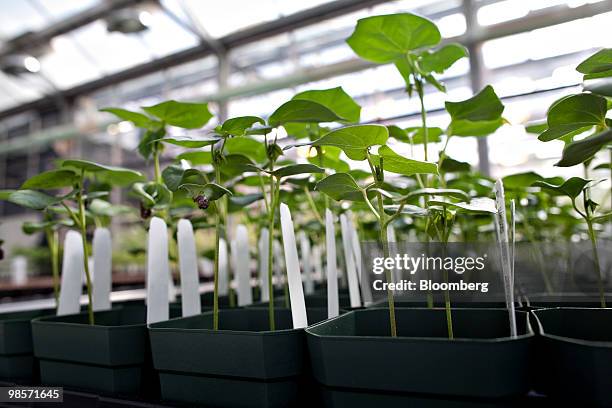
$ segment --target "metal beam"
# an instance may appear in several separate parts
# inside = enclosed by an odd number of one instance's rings
[[[88,24],[105,17],[112,11],[117,9],[129,7],[145,0],[108,0],[103,1],[99,4],[77,14],[63,19],[43,29],[33,32],[29,32],[6,41],[0,49],[0,58],[15,53],[22,52],[26,50],[47,45],[52,38],[68,33]]]

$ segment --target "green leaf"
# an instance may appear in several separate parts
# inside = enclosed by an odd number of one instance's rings
[[[612,212],[608,212],[608,213],[594,217],[592,219],[593,222],[598,223],[606,223],[612,221]]]
[[[395,198],[394,199],[395,202],[408,202],[416,199],[423,196],[436,196],[449,197],[461,200],[469,200],[470,198],[468,194],[461,190],[457,189],[426,188],[422,188],[413,191],[403,196]]]
[[[413,216],[426,216],[430,213],[425,209],[414,205],[404,204],[403,209],[402,207],[401,214]],[[386,214],[391,215],[395,214],[399,209],[400,205],[385,205],[384,208]]]
[[[324,171],[323,169],[315,165],[311,164],[293,164],[295,165],[290,165],[277,169],[271,173],[278,178],[300,174],[323,173]]]
[[[163,142],[188,148],[199,148],[211,145],[216,143],[222,139],[217,136],[176,136],[172,137],[167,137],[163,139]]]
[[[438,174],[437,164],[433,163],[422,161],[405,158],[401,156],[385,145],[379,148],[378,155],[382,160],[383,164],[383,169],[390,172],[410,176],[416,174]]]
[[[533,187],[534,186],[540,187],[553,193],[557,195],[565,195],[573,199],[574,199],[580,195],[584,189],[592,180],[586,180],[579,177],[572,177],[560,185],[554,185],[545,181],[537,181],[533,183]]]
[[[57,169],[44,172],[34,176],[27,180],[21,185],[20,189],[53,189],[72,186],[80,179],[72,170]]]
[[[295,100],[309,100],[321,104],[333,112],[339,117],[343,118],[343,121],[353,123],[358,123],[360,119],[361,106],[356,103],[340,86],[335,88],[320,90],[311,90],[302,92],[295,95],[292,99]]]
[[[211,164],[212,160],[211,153],[204,151],[190,151],[179,154],[176,158],[177,161],[184,160],[188,161],[194,166]]]
[[[577,66],[576,70],[581,73],[585,74],[584,79],[599,78],[608,76],[612,76],[612,49],[607,48],[599,51],[582,62]]]
[[[252,193],[254,194],[238,195],[240,196],[234,195],[229,197],[228,204],[228,211],[233,212],[240,211],[251,204],[263,198],[263,193]]]
[[[139,143],[137,148],[139,153],[144,159],[148,159],[152,155],[155,145],[155,143],[163,139],[166,134],[165,128],[163,127],[157,129],[150,129],[146,130]]]
[[[172,201],[172,193],[164,184],[153,182],[143,183],[139,182],[132,185],[132,192],[139,197],[140,197],[145,208],[152,208],[159,209],[167,207]]]
[[[341,149],[333,146],[325,146],[320,148],[322,151],[321,157],[317,151],[317,155],[310,157],[309,156],[307,160],[311,163],[325,168],[333,169],[337,172],[347,172],[350,170],[350,166],[345,162],[339,158],[340,154],[342,151]]]
[[[404,57],[410,51],[429,46],[433,46],[439,43],[441,39],[440,32],[434,23],[427,19],[410,13],[397,14],[377,16],[365,18],[359,20],[353,33],[346,41],[354,52],[362,58],[376,63],[389,63]]]
[[[144,179],[143,174],[137,171],[125,168],[113,166],[109,166],[89,161],[76,159],[68,159],[61,162],[61,167],[66,168],[70,168],[84,171],[86,172],[99,174],[107,178],[109,182],[118,185],[127,185],[140,180]]]
[[[235,137],[226,140],[224,150],[229,154],[242,154],[257,163],[261,163],[265,162],[267,158],[266,149],[264,143],[258,141],[249,137]]]
[[[113,108],[109,107],[109,108],[100,109],[100,111],[110,113],[123,120],[132,122],[136,127],[148,129],[154,127],[160,126],[160,123],[141,113],[127,110],[119,108]]]
[[[29,235],[50,229],[56,230],[60,225],[63,226],[70,227],[74,225],[74,222],[70,219],[61,219],[59,220],[54,220],[39,222],[31,222],[27,221],[22,224],[22,230],[25,234]]]
[[[458,60],[468,56],[468,51],[464,46],[454,43],[450,43],[434,51],[427,51],[421,54],[418,63],[419,69],[423,72],[429,73],[434,72],[441,74],[453,65]]]
[[[222,175],[226,178],[232,178],[238,176],[247,171],[256,171],[254,164],[249,158],[243,155],[235,154],[231,154],[224,157],[224,159],[221,163],[220,168]]]
[[[545,179],[538,174],[534,172],[524,172],[506,176],[501,179],[505,189],[509,190],[513,190],[524,189],[533,185],[537,181]]]
[[[320,191],[337,201],[345,200],[354,201],[362,201],[363,199],[362,191],[352,176],[346,173],[336,173],[325,178],[316,184],[315,190]]]
[[[593,168],[593,170],[608,170],[612,169],[612,162],[607,162],[609,163],[601,163]]]
[[[456,173],[469,172],[471,171],[471,167],[469,163],[456,160],[444,155],[439,171],[445,173]]]
[[[475,213],[489,213],[493,214],[497,213],[495,201],[489,198],[475,198],[468,202],[460,202],[456,203],[447,201],[439,200],[432,200],[428,201],[428,206],[443,206],[449,208],[453,208],[464,212]]]
[[[160,119],[167,124],[178,127],[189,129],[194,129],[203,127],[213,116],[209,111],[207,103],[199,103],[179,102],[171,100],[159,104],[141,108],[146,112]]]
[[[322,104],[308,100],[290,100],[282,105],[275,111],[270,116],[268,120],[269,125],[273,127],[277,127],[286,123],[298,122],[299,123],[313,123],[330,122],[343,121],[344,119]]]
[[[194,197],[201,194],[208,198],[211,202],[217,200],[226,194],[231,196],[232,194],[229,190],[215,183],[197,184],[189,183],[181,184],[180,188],[188,191],[191,196]]]
[[[548,126],[546,122],[533,122],[535,123],[527,124],[525,127],[526,132],[529,133],[535,134],[539,134],[547,130]]]
[[[537,138],[542,141],[548,141],[560,138],[574,132],[588,129],[589,127],[598,125],[605,126],[605,117],[607,109],[606,99],[596,95],[586,93],[570,95],[560,99],[551,106],[547,114],[547,119],[548,129]]]
[[[254,124],[258,123],[265,126],[265,122],[262,118],[254,116],[242,116],[228,119],[221,125],[220,130],[222,133],[235,136],[242,136],[246,134],[247,129],[251,128]]]
[[[174,191],[178,190],[180,184],[184,174],[185,170],[182,166],[174,164],[165,168],[162,172],[162,178],[165,184],[170,191]]]
[[[573,142],[567,145],[563,151],[561,160],[554,165],[562,167],[568,167],[583,163],[590,159],[599,151],[612,142],[612,128],[605,131],[588,137],[579,141]]]
[[[367,157],[366,152],[369,147],[377,145],[384,145],[388,138],[388,131],[386,127],[381,125],[354,125],[333,130],[315,141],[309,144],[313,146],[333,146],[338,147],[343,150],[348,157],[353,160],[363,160]]]
[[[424,133],[424,129],[421,127],[410,127],[405,129],[407,133],[409,138],[409,142],[413,144],[424,144],[425,140]],[[441,141],[441,137],[444,132],[441,128],[437,127],[428,127],[427,129],[428,143],[437,143]]]
[[[65,197],[54,197],[38,191],[32,190],[18,190],[10,193],[6,199],[7,201],[23,207],[35,210],[43,210],[48,207],[60,203]]]
[[[501,116],[505,108],[491,86],[486,86],[483,90],[476,95],[466,100],[458,102],[445,102],[445,106],[451,117],[451,122],[447,130],[447,135],[466,136],[482,136],[490,134],[503,124],[503,119]]]
[[[128,214],[132,212],[132,208],[126,206],[118,205],[114,205],[104,200],[97,199],[93,199],[89,205],[88,210],[92,213],[96,215],[101,216],[113,217],[124,214]]]

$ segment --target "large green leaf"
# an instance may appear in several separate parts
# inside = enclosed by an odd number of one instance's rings
[[[490,134],[503,124],[503,119],[501,116],[504,110],[503,105],[492,87],[488,85],[476,95],[466,100],[458,102],[445,102],[445,106],[451,117],[451,122],[447,130],[447,135],[466,136],[482,136]]]
[[[390,172],[410,176],[416,174],[438,174],[437,165],[433,163],[422,161],[405,158],[393,151],[392,149],[385,145],[379,148],[378,153],[378,157],[383,161],[383,169]]]
[[[101,164],[89,161],[77,159],[69,159],[62,161],[61,167],[68,169],[75,169],[98,174],[103,176],[110,183],[118,185],[127,185],[144,179],[143,174],[137,171],[121,167],[103,165]]]
[[[89,205],[88,210],[93,214],[99,216],[113,217],[124,214],[128,214],[134,211],[133,209],[127,206],[119,205],[114,205],[105,200],[97,199],[93,199]]]
[[[549,183],[545,181],[537,181],[533,183],[533,187],[534,186],[540,187],[553,193],[557,195],[565,195],[573,199],[579,196],[583,190],[592,180],[586,180],[579,177],[572,177],[560,185],[556,185]]]
[[[608,128],[608,130],[575,142],[568,144],[563,151],[561,160],[555,166],[568,167],[583,163],[593,157],[599,150],[612,143],[612,130]]]
[[[545,179],[538,174],[534,172],[524,172],[506,176],[502,178],[502,181],[505,189],[510,190],[524,189],[533,185],[537,181]]]
[[[434,23],[427,19],[410,13],[403,13],[399,14],[385,15],[364,18],[359,20],[353,33],[346,41],[354,52],[362,58],[376,63],[388,63],[404,58],[409,51],[438,44],[441,39],[440,32]]]
[[[299,100],[298,99],[288,101],[282,105],[271,114],[268,120],[269,126],[276,127],[288,123],[296,122],[301,123],[313,123],[330,122],[343,121],[344,119],[336,114],[327,107],[319,103],[309,100]]]
[[[341,87],[330,88],[332,89],[318,90],[311,90],[302,92],[295,95],[292,99],[295,100],[308,100],[316,102],[326,107],[340,117],[346,122],[354,123],[358,123],[360,119],[361,106],[356,103]]]
[[[199,148],[211,145],[222,139],[217,136],[175,136],[173,137],[167,137],[163,139],[163,143],[164,142],[188,148]]]
[[[349,126],[333,130],[310,144],[313,146],[333,146],[338,147],[343,150],[348,157],[353,160],[363,160],[367,157],[366,152],[369,147],[377,145],[384,145],[388,138],[388,131],[386,126],[369,124],[367,125],[359,125]]]
[[[597,125],[605,126],[605,119],[607,108],[606,99],[599,96],[587,93],[569,95],[555,102],[549,109],[547,116],[548,129],[539,135],[539,140],[544,141],[548,141],[560,138],[569,134],[582,131]]]
[[[180,154],[176,157],[176,160],[185,160],[189,162],[194,166],[210,164],[212,163],[211,153],[206,151],[187,151],[189,152],[184,152]]]
[[[612,49],[608,48],[599,51],[579,64],[576,69],[579,72],[584,74],[584,79],[602,78],[605,77],[612,76]]]
[[[312,164],[294,164],[292,165],[284,166],[272,172],[273,175],[279,178],[289,176],[301,174],[322,173],[325,171],[321,168]]]
[[[100,111],[110,113],[123,120],[132,122],[136,127],[143,128],[147,129],[159,126],[160,123],[141,113],[127,110],[119,108],[113,108],[109,107],[109,108],[100,109]]]
[[[418,62],[420,71],[431,73],[431,72],[441,73],[440,74],[444,72],[458,60],[464,57],[467,57],[468,53],[467,49],[462,45],[454,43],[450,43],[434,51],[427,51],[421,54]]]
[[[23,189],[53,189],[72,186],[77,182],[79,178],[75,172],[71,170],[61,169],[55,169],[38,174],[25,181],[20,188]]]
[[[34,190],[18,190],[10,193],[6,198],[6,200],[17,205],[34,210],[42,210],[50,206],[60,203],[64,197],[56,197]]]
[[[228,212],[235,212],[244,210],[244,208],[257,201],[263,198],[263,193],[251,193],[253,194],[238,195],[234,195],[229,197],[228,202]]]
[[[179,102],[173,100],[169,100],[153,106],[143,107],[144,111],[160,119],[164,122],[170,125],[188,129],[194,129],[203,127],[213,116],[209,110],[207,103],[201,103]]]
[[[261,163],[265,162],[267,158],[265,144],[249,137],[234,137],[226,140],[224,150],[229,154],[242,154],[257,163]]]
[[[220,165],[220,170],[222,174],[225,178],[232,178],[242,174],[243,173],[249,171],[255,171],[254,162],[247,157],[243,155],[237,154],[230,154],[225,156],[223,160]]]
[[[344,173],[336,173],[325,178],[316,184],[315,190],[322,192],[337,201],[345,200],[354,201],[363,201],[363,194],[361,189],[351,175]]]
[[[228,119],[222,124],[219,130],[223,133],[235,136],[242,136],[246,134],[247,129],[251,128],[254,124],[258,123],[265,126],[265,122],[262,118],[254,116],[242,116]]]

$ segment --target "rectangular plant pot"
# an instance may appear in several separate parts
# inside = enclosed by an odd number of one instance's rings
[[[322,384],[332,387],[344,387],[357,389],[459,396],[481,398],[500,398],[526,394],[529,389],[529,368],[530,352],[533,335],[526,312],[516,312],[519,337],[509,338],[508,313],[503,309],[453,309],[452,314],[455,339],[450,341],[447,337],[446,317],[444,309],[398,308],[396,314],[398,338],[390,337],[388,309],[368,309],[351,312],[310,327],[306,329],[308,345],[314,377]]]
[[[537,359],[536,376],[538,389],[553,398],[565,401],[573,401],[580,405],[612,406],[612,309],[592,308],[552,308],[532,311],[538,326],[539,335],[536,340]]]
[[[72,315],[45,317],[32,320],[32,331],[35,355],[40,361],[41,384],[71,387],[77,389],[120,395],[134,395],[151,386],[150,354],[144,307],[120,307],[111,310],[95,313],[95,325],[89,325],[86,312]]]
[[[33,354],[32,336],[31,327],[31,320],[35,318],[52,314],[54,309],[44,309],[0,314],[0,377],[3,381],[20,382],[31,382],[36,380],[38,376],[38,369]]]
[[[303,329],[292,329],[292,320],[290,311],[286,309],[275,310],[277,331],[269,331],[268,309],[246,308],[242,309],[226,309],[219,312],[219,331],[212,330],[213,314],[209,313],[157,323],[150,325],[150,336],[154,365],[160,376],[162,398],[166,400],[216,406],[290,406],[296,398],[304,363],[305,342]]]

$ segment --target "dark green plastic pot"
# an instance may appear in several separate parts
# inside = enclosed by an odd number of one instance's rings
[[[155,380],[152,376],[149,343],[145,320],[146,308],[133,306],[95,313],[95,325],[89,325],[86,312],[72,315],[45,317],[32,320],[32,331],[35,355],[40,361],[41,384],[61,386],[116,395],[135,395],[154,387]]]
[[[44,309],[0,314],[0,378],[5,381],[28,382],[35,381],[38,376],[38,369],[34,359],[33,352],[31,326],[30,321],[35,318],[52,314],[54,309]]]
[[[154,365],[160,376],[162,398],[166,400],[211,406],[247,407],[290,406],[298,399],[298,391],[304,364],[305,341],[303,329],[292,329],[291,311],[284,309],[275,310],[277,331],[269,331],[268,309],[246,308],[242,309],[226,309],[219,312],[220,330],[212,330],[213,314],[209,313],[157,323],[150,325],[150,335]]]
[[[538,327],[539,335],[537,339],[537,384],[539,390],[556,399],[575,402],[580,405],[612,406],[612,309],[590,308],[553,308],[533,311]]]
[[[526,312],[516,312],[519,337],[513,339],[509,337],[508,315],[505,309],[453,309],[452,314],[455,340],[448,340],[447,334],[445,309],[397,308],[396,315],[398,338],[390,337],[388,309],[368,309],[351,312],[307,328],[306,333],[313,372],[316,379],[325,386],[392,392],[401,392],[486,398],[499,398],[525,394],[529,389],[529,362],[533,335]]]

